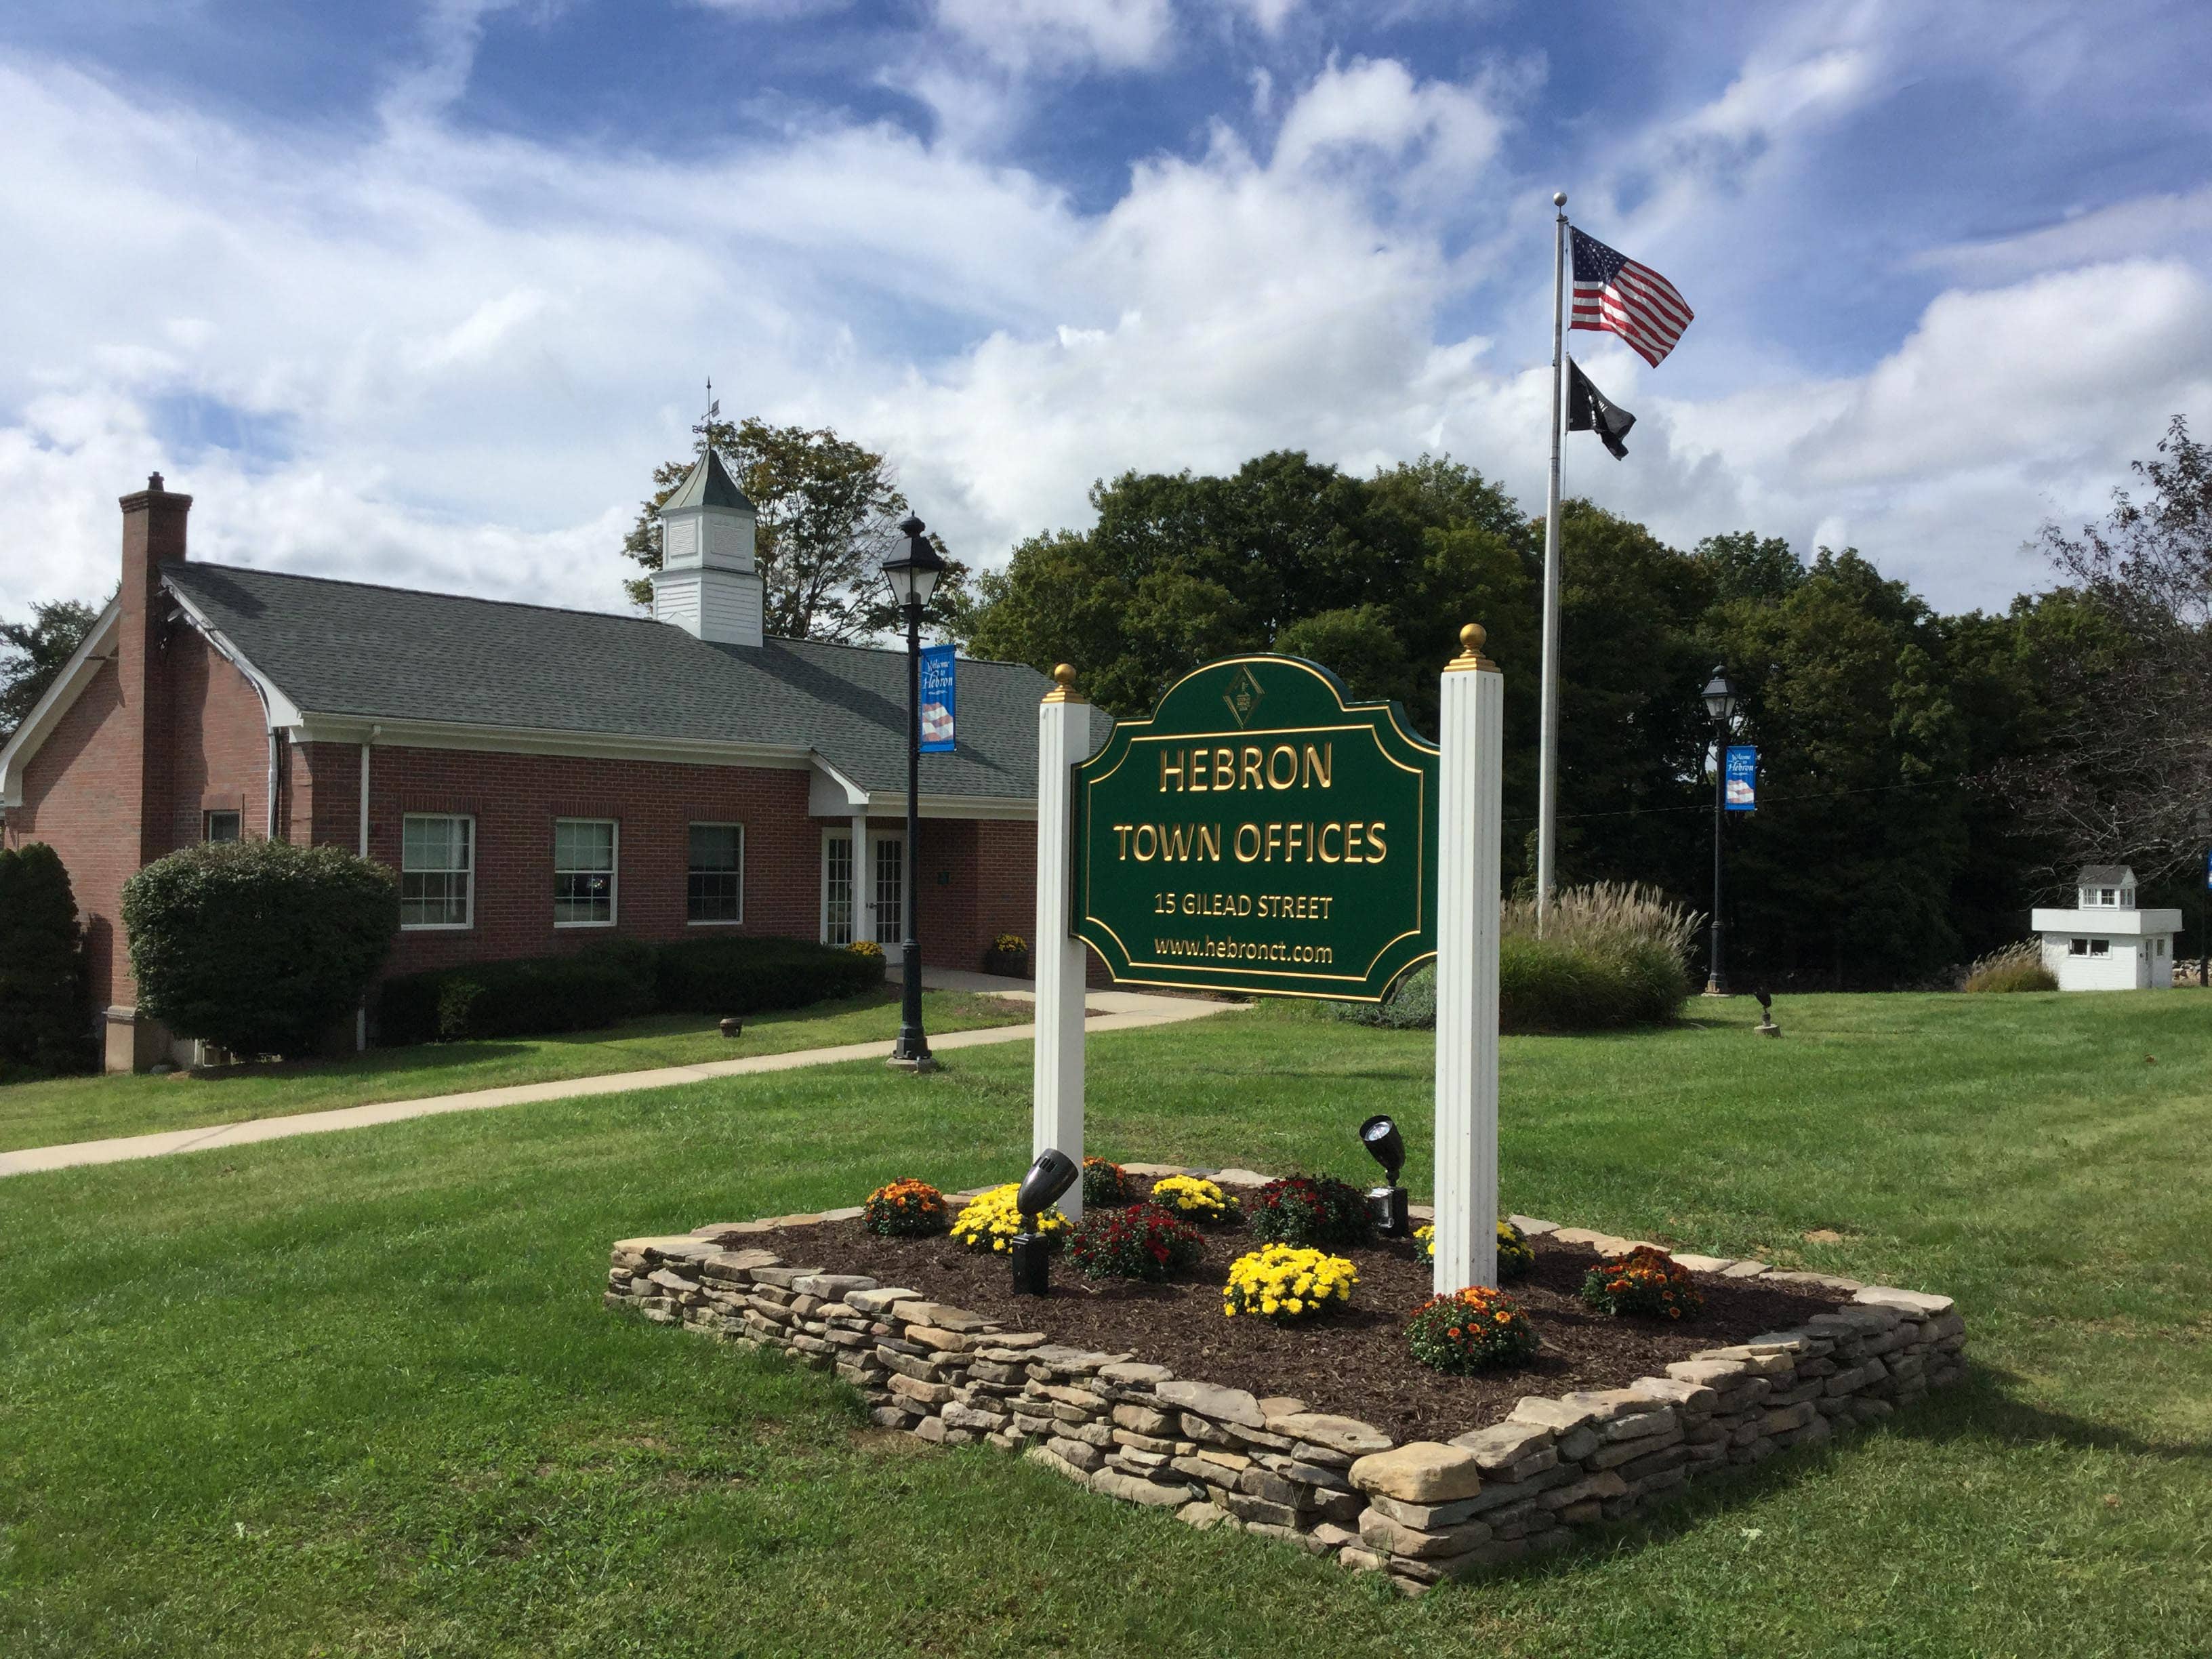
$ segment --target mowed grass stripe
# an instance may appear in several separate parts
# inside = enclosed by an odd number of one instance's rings
[[[938,1453],[867,1431],[848,1395],[823,1378],[602,1311],[596,1294],[615,1236],[842,1202],[898,1173],[958,1186],[1015,1173],[1028,1152],[1028,1048],[968,1052],[936,1079],[890,1078],[872,1064],[452,1117],[195,1157],[11,1180],[0,1200],[0,1652],[15,1653],[859,1654],[1202,1651],[1217,1654],[2180,1654],[2212,1650],[2206,1308],[2203,1002],[2166,996],[1806,999],[1784,1004],[1780,1043],[1752,1038],[1747,1006],[1656,1035],[1507,1042],[1504,1194],[1510,1207],[1683,1243],[1949,1291],[1969,1313],[1978,1367],[1967,1383],[1874,1433],[1746,1473],[1559,1561],[1413,1602],[1286,1550],[1104,1504],[995,1453]],[[1350,1131],[1375,1109],[1406,1122],[1426,1183],[1427,1042],[1276,1012],[1092,1039],[1091,1151],[1364,1176]]]

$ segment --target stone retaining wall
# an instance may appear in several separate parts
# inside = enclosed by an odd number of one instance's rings
[[[1175,1511],[1194,1527],[1235,1526],[1297,1544],[1352,1569],[1386,1572],[1407,1591],[1566,1542],[1577,1527],[1630,1515],[1645,1500],[1724,1465],[1749,1463],[1883,1417],[1963,1373],[1964,1323],[1949,1298],[1717,1258],[1676,1256],[1696,1271],[1819,1283],[1852,1293],[1851,1302],[1796,1328],[1701,1353],[1623,1389],[1522,1399],[1508,1420],[1439,1442],[1398,1443],[1368,1423],[1305,1410],[1305,1403],[1179,1377],[1133,1355],[1079,1351],[929,1300],[925,1290],[886,1285],[745,1246],[749,1234],[857,1217],[858,1209],[710,1226],[689,1235],[623,1240],[614,1246],[605,1304],[751,1347],[769,1344],[844,1378],[866,1395],[876,1423],[944,1444],[984,1443],[1015,1452],[1108,1497]],[[1637,1242],[1514,1217],[1523,1230],[1622,1254]],[[1133,1173],[1184,1173],[1170,1166],[1132,1165]]]

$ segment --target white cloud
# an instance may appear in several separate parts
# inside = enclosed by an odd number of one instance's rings
[[[1175,20],[1170,0],[935,0],[939,25],[968,42],[1005,69],[1054,70],[1097,65],[1110,70],[1131,70],[1154,63],[1171,39]]]
[[[892,454],[917,508],[963,556],[992,563],[1021,535],[1087,520],[1088,483],[1131,467],[1223,469],[1280,446],[1361,468],[1448,449],[1541,506],[1549,301],[1525,243],[1464,246],[1468,218],[1535,197],[1497,160],[1528,82],[1431,80],[1379,57],[1275,76],[1272,143],[1211,128],[1199,153],[1145,159],[1109,206],[1088,214],[1028,171],[975,159],[1018,77],[946,58],[933,97],[971,121],[927,143],[898,129],[818,117],[700,161],[455,133],[423,96],[362,140],[245,127],[111,90],[51,64],[0,59],[0,242],[23,250],[0,304],[0,615],[34,598],[104,593],[115,579],[116,498],[157,466],[198,498],[191,534],[200,556],[605,609],[619,605],[617,541],[656,462],[684,451],[706,373],[732,408],[838,428]],[[1937,295],[1897,346],[1863,374],[1808,375],[1778,346],[1723,325],[1676,257],[1726,263],[1750,211],[1721,213],[1704,179],[1650,198],[1620,240],[1684,283],[1702,311],[1697,363],[1656,374],[1609,339],[1577,336],[1577,353],[1603,388],[1642,416],[1624,464],[1573,438],[1566,483],[1685,544],[1722,528],[1851,541],[1946,605],[1993,601],[2039,575],[2014,551],[2041,516],[2089,513],[2175,408],[2202,407],[2212,382],[2204,271],[2181,252],[2089,267],[2055,242],[1959,270],[2007,283]],[[1770,53],[1718,98],[1623,140],[1623,155],[1760,131],[1765,191],[1789,188],[1784,138],[1827,122],[1869,84],[1828,46]],[[1001,7],[1034,64],[1057,29],[1076,30],[1061,64],[1142,61],[1170,27],[1164,8],[1053,8]],[[179,438],[179,403],[276,434],[257,453]],[[1468,284],[1510,255],[1524,281],[1472,316]]]
[[[1970,280],[2000,280],[2034,271],[2090,264],[2123,254],[2157,254],[2179,247],[2202,246],[2212,233],[2212,186],[2190,191],[2154,194],[2082,212],[2014,234],[1963,241],[1923,251],[1909,262],[1915,268],[1941,270]]]

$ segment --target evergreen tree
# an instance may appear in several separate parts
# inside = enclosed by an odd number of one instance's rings
[[[35,842],[18,850],[0,849],[0,1081],[88,1069],[93,1055],[79,922],[70,877],[52,847]]]

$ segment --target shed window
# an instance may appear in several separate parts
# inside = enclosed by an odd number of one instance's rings
[[[743,917],[743,876],[744,828],[738,824],[692,823],[689,830],[689,864],[687,879],[687,921],[700,925],[741,923]]]
[[[2086,956],[2088,952],[2089,941],[2082,938],[2073,938],[2069,940],[2069,955],[2078,957]]]
[[[2088,955],[2094,957],[2110,956],[2111,940],[2105,939],[2093,939],[2088,941]]]
[[[466,815],[407,815],[403,819],[401,922],[403,928],[467,928],[472,923],[474,820]]]
[[[2100,889],[2099,903],[2104,906],[2113,906],[2118,903],[2118,895],[2115,889]]]
[[[554,920],[556,927],[611,926],[616,916],[617,827],[613,820],[562,820],[556,821]]]

